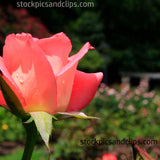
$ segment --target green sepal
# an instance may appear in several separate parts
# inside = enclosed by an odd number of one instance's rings
[[[89,116],[88,116],[82,112],[57,112],[55,116],[59,117],[57,116],[62,115],[61,119],[64,118],[68,118],[73,117],[83,119],[98,119],[100,118]]]
[[[33,121],[33,117],[30,117],[29,119],[23,122],[23,123],[28,124],[26,123],[31,123]]]
[[[7,83],[4,79],[2,75],[2,72],[0,75],[0,87],[6,102],[8,107],[9,107],[10,111],[18,117],[20,117],[22,119],[28,119],[28,116],[24,110],[22,105],[18,98],[14,92]]]
[[[57,117],[52,115],[52,117],[54,120],[58,120],[58,118]]]
[[[31,116],[33,119],[37,128],[37,129],[39,132],[42,138],[46,145],[50,152],[49,142],[49,138],[52,130],[52,115],[49,114],[45,112],[30,112]]]

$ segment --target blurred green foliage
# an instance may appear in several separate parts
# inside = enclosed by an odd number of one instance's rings
[[[33,151],[32,160],[44,160],[48,159],[45,157],[48,157],[48,150],[47,152],[46,148],[42,147],[38,147],[38,149],[36,146],[34,153]],[[23,152],[23,148],[18,148],[13,151],[15,152],[7,155],[0,155],[0,160],[5,160],[3,159],[8,160],[20,160],[22,156]],[[54,156],[49,157],[51,158]]]
[[[158,0],[153,1],[151,0],[132,1],[128,0],[114,0],[116,1],[108,0],[104,1],[100,0],[97,3],[97,9],[99,8],[101,11],[101,16],[104,22],[106,39],[110,46],[110,50],[108,53],[111,59],[111,62],[109,66],[109,77],[111,81],[116,80],[118,73],[122,71],[139,72],[159,72],[160,61],[160,52],[159,54],[160,46],[160,41],[159,37],[160,33],[160,28],[158,27],[160,24],[160,11],[159,13],[160,5],[160,1]]]
[[[43,38],[41,37],[46,37],[51,35],[50,33],[42,23],[39,18],[31,16],[25,8],[14,8],[14,7],[10,5],[0,6],[0,14],[2,18],[1,20],[0,18],[0,44],[1,50],[7,35],[12,33],[27,32],[31,33],[34,37]],[[88,12],[87,12],[82,15],[82,17],[75,23],[75,26],[79,26],[79,28],[72,26],[73,22],[70,22],[69,26],[70,26],[71,30],[66,30],[67,34],[72,41],[73,45],[73,50],[71,54],[71,55],[79,51],[83,44],[90,40],[91,44],[94,45],[96,44],[93,42],[101,42],[102,40],[102,36],[104,40],[104,36],[102,31],[103,25],[99,20],[99,15],[97,15],[93,13],[93,15]],[[103,71],[104,69],[104,62],[103,58],[98,51],[99,50],[95,50],[91,52],[93,53],[88,53],[79,64],[79,69],[82,69],[83,71],[92,72]],[[81,32],[84,30],[83,27],[86,27],[87,25],[86,32],[83,34],[78,32],[81,28]],[[53,17],[53,15],[54,11],[51,15],[50,20],[55,17],[55,13]],[[87,21],[81,21],[84,17]],[[100,23],[99,27],[98,28],[96,24]],[[93,36],[89,39],[87,37],[89,36]],[[84,37],[84,39],[83,40],[80,38]],[[90,22],[90,24],[87,23]],[[77,36],[80,35],[82,36]],[[96,37],[98,36],[99,38]]]
[[[5,39],[8,34],[16,33],[27,32],[39,38],[50,36],[50,34],[46,28],[40,21],[39,19],[30,15],[25,8],[19,8],[21,9],[15,8],[10,4],[6,4],[4,5],[0,5],[0,55],[2,55],[2,48],[5,42]]]
[[[112,57],[110,67],[111,65],[113,69],[114,67],[115,66],[119,66],[116,68],[118,72],[125,71],[130,72],[128,71],[135,72],[159,72],[160,68],[160,50],[159,50],[155,48],[149,48],[145,46],[140,46],[138,47],[132,48],[128,48],[123,50],[119,50],[111,49],[109,52],[110,57]]]
[[[156,140],[160,138],[159,132],[160,114],[160,91],[152,91],[148,92],[144,86],[139,86],[135,88],[131,88],[122,85],[111,88],[102,84],[97,93],[95,98],[91,103],[84,111],[87,115],[95,116],[101,118],[98,120],[88,120],[76,119],[72,118],[58,121],[55,121],[53,125],[53,134],[49,140],[54,143],[52,147],[54,152],[53,156],[58,160],[62,160],[77,159],[77,160],[90,158],[91,159],[95,159],[95,157],[101,157],[101,155],[109,150],[110,145],[82,145],[80,140],[92,140],[94,139],[99,140],[103,139],[112,140],[127,138],[134,139],[140,138],[145,139],[150,138]],[[1,142],[8,140],[20,140],[24,139],[24,132],[20,124],[19,120],[3,109],[0,109],[2,116],[0,123],[0,137]],[[6,130],[2,129],[5,123],[8,127]],[[113,146],[113,148],[117,145]]]
[[[151,72],[158,72],[160,67],[160,15],[160,0],[143,0],[139,1],[123,0],[93,0],[95,7],[89,8],[16,8],[14,0],[11,4],[0,5],[0,43],[1,51],[6,36],[11,33],[24,32],[29,32],[34,36],[39,38],[46,37],[52,34],[63,31],[70,37],[73,44],[73,49],[71,55],[77,53],[84,43],[88,41],[97,49],[89,52],[79,63],[78,69],[88,72],[92,72],[103,71],[105,62],[103,57],[109,56],[109,78],[112,82],[117,80],[117,76],[120,71]],[[150,137],[154,139],[159,139],[160,105],[160,91],[155,91],[150,93],[140,88],[131,88],[124,93],[124,89],[119,87],[117,88],[109,88],[106,86],[101,86],[96,97],[84,112],[94,116],[101,117],[101,120],[65,120],[54,122],[54,133],[50,140],[54,142],[54,155],[58,160],[65,159],[85,159],[90,158],[95,159],[95,155],[99,157],[101,153],[108,149],[109,146],[80,146],[80,139],[91,139],[95,138],[99,139],[103,138],[120,139],[129,137],[132,138],[144,137],[145,138]],[[5,110],[0,108],[0,142],[7,141],[16,141],[24,139],[25,135],[20,120]],[[108,48],[100,49],[103,43],[108,44]],[[142,90],[137,96],[136,90]],[[147,94],[152,96],[145,97]]]
[[[104,70],[104,63],[108,63],[108,77],[111,83],[118,80],[118,75],[120,71],[143,72],[159,72],[160,61],[159,63],[160,56],[159,52],[160,48],[160,42],[159,38],[160,32],[160,15],[159,11],[160,7],[160,1],[158,0],[137,1],[123,0],[114,0],[116,1],[108,0],[104,1],[100,0],[93,0],[91,1],[87,0],[84,2],[94,2],[94,7],[57,8],[17,8],[15,2],[11,3],[14,8],[7,8],[8,3],[2,6],[0,10],[2,19],[1,20],[0,31],[1,39],[0,41],[4,43],[5,36],[12,32],[29,32],[37,37],[42,37],[41,29],[39,27],[43,24],[49,30],[42,33],[46,33],[55,33],[63,31],[71,38],[72,42],[75,42],[78,50],[87,40],[97,49],[96,51],[95,58],[89,54],[85,57],[85,61],[80,64],[81,68],[90,72],[96,71],[97,66],[97,71]],[[102,63],[103,56],[108,56],[109,60]],[[108,50],[102,47],[104,43],[108,45]],[[28,24],[34,22],[32,26]],[[95,60],[100,58],[100,62]],[[23,10],[23,16],[20,16],[22,12]],[[24,16],[25,11],[28,13]],[[93,68],[93,63],[96,66]],[[44,34],[44,37],[48,35]],[[45,18],[49,16],[49,18]]]
[[[160,137],[159,133],[160,111],[160,91],[153,91],[147,92],[144,86],[139,86],[135,88],[118,87],[112,88],[102,85],[97,93],[96,97],[91,103],[91,104],[83,111],[89,115],[100,117],[100,120],[87,120],[75,119],[74,121],[70,120],[58,121],[54,123],[54,133],[53,137],[54,145],[55,157],[62,157],[58,160],[65,159],[72,159],[74,156],[77,159],[85,159],[89,158],[94,160],[96,156],[100,156],[103,152],[107,151],[111,145],[81,145],[80,140],[90,140],[99,139],[114,140],[118,139],[121,140],[125,138],[136,139],[140,138],[145,139],[150,138],[158,141]],[[58,138],[54,136],[58,133]]]
[[[5,109],[4,108],[0,108],[0,142],[7,141],[16,141],[21,140],[25,138],[25,132],[22,125],[21,120],[19,119],[15,116],[9,112]]]
[[[125,0],[114,0],[116,1],[108,0],[92,0],[94,3],[94,7],[82,8],[39,8],[38,9],[30,8],[29,9],[30,14],[40,18],[42,22],[46,25],[50,32],[54,33],[62,31],[66,32],[71,38],[73,34],[77,36],[81,43],[88,41],[102,54],[109,57],[110,61],[104,63],[108,63],[108,77],[111,83],[118,80],[118,76],[119,72],[123,71],[140,72],[159,72],[160,61],[159,63],[160,56],[159,52],[160,48],[160,38],[159,40],[160,30],[159,26],[160,24],[160,15],[159,11],[160,7],[160,0],[146,0],[137,1]],[[103,43],[107,43],[110,48],[101,53],[100,47]],[[84,66],[82,68],[89,66],[84,63],[83,62]],[[45,18],[48,16],[49,14],[49,18]]]
[[[102,21],[100,17],[100,14],[95,12],[89,11],[85,11],[87,12],[83,12],[82,15],[80,15],[76,21],[71,21],[70,28],[71,31],[75,33],[79,37],[82,42],[86,42],[88,41],[93,45],[98,46],[103,42],[105,41],[105,36],[103,32],[104,28],[104,23],[103,25]]]
[[[95,72],[102,71],[104,70],[104,66],[105,62],[102,55],[100,55],[100,53],[95,49],[91,50],[89,50],[87,54],[79,61],[78,65],[78,69],[86,72]],[[70,55],[70,56],[76,53],[81,49],[84,44],[82,43],[81,42],[78,37],[77,37],[73,34],[71,34],[72,47],[72,51]]]
[[[105,27],[105,32],[107,35],[107,39],[111,45],[112,47],[116,48],[123,49],[134,46],[138,44],[144,45],[149,44],[147,45],[151,47],[155,46],[159,47],[159,38],[160,28],[158,27],[160,22],[160,12],[159,14],[160,1],[158,0],[153,1],[151,0],[132,1],[128,0],[114,0],[116,1],[108,0],[105,1],[99,0],[97,4],[99,4],[97,8],[101,8],[102,18],[103,16]]]

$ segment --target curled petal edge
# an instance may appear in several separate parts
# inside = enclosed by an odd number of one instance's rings
[[[7,104],[7,106],[12,113],[21,118],[24,119],[28,118],[28,115],[23,108],[26,104],[22,94],[20,90],[13,80],[9,73],[8,72],[3,62],[3,60],[0,56],[0,87],[4,98]]]

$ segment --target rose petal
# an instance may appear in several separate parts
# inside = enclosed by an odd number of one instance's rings
[[[75,111],[79,111],[85,108],[91,101],[93,99],[99,85],[102,79],[103,75],[101,72],[97,73],[86,73],[78,71],[77,70],[75,77],[74,83],[73,86],[72,93],[69,104],[67,110],[67,112]]]
[[[56,82],[54,74],[50,65],[43,52],[38,46],[30,34],[28,34],[22,33],[24,34],[20,34],[14,35],[15,34],[10,35],[7,37],[3,51],[4,61],[7,68],[12,76],[12,77],[22,92],[27,104],[25,110],[26,112],[43,111],[53,114],[56,108]]]
[[[3,96],[2,92],[0,90],[0,106],[1,106],[8,109],[7,105]]]
[[[74,77],[77,65],[77,62],[75,65],[70,68],[68,68],[68,70],[62,74],[57,77],[57,108],[56,112],[64,112],[66,109],[68,105],[70,98],[73,85]]]
[[[6,82],[10,87],[13,91],[19,100],[22,106],[25,108],[26,104],[25,100],[19,88],[12,78],[5,65],[4,64],[3,58],[1,56],[0,59],[0,71],[3,77]],[[6,108],[8,109],[8,108],[5,101],[1,91],[0,92],[0,105],[1,105]]]
[[[72,48],[71,42],[70,41],[68,37],[63,33],[59,33],[49,38],[47,38],[41,39],[36,41],[37,43],[42,49],[45,53],[47,58],[50,63],[55,74],[55,75],[61,70],[63,66],[67,64],[68,60],[68,57],[70,52]]]
[[[81,49],[77,54],[75,54],[67,59],[69,60],[69,61],[66,66],[63,67],[61,71],[60,69],[60,72],[58,72],[57,76],[59,76],[63,74],[65,72],[70,68],[72,67],[77,63],[78,63],[79,60],[87,53],[89,49],[93,49],[95,48],[91,46],[89,42],[87,42]]]
[[[69,63],[67,63],[67,65],[63,67],[63,69],[56,75],[57,79],[57,107],[58,105],[56,112],[62,112],[66,111],[70,98],[72,90],[75,74],[78,62],[88,51],[89,49],[93,49],[89,43],[86,43],[78,53],[74,55],[69,58]]]

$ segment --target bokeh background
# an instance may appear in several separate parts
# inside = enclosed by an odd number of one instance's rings
[[[38,8],[30,7],[17,7],[17,3],[13,1],[0,2],[0,54],[3,55],[3,46],[5,42],[5,38],[8,34],[12,33],[29,32],[35,37],[42,38],[47,37],[59,32],[64,32],[71,39],[73,47],[71,55],[75,53],[82,47],[85,42],[89,41],[96,49],[88,52],[79,63],[78,69],[87,72],[95,72],[102,71],[104,74],[104,79],[93,101],[84,111],[84,113],[102,118],[99,120],[68,120],[56,122],[53,127],[53,135],[51,139],[53,151],[52,159],[59,160],[94,160],[92,159],[100,160],[103,154],[108,153],[115,154],[119,160],[131,159],[132,155],[130,146],[122,145],[80,145],[80,140],[85,139],[121,139],[125,138],[140,139],[154,139],[159,141],[160,137],[159,131],[160,117],[160,98],[159,83],[160,79],[147,81],[142,81],[136,78],[131,80],[130,83],[123,84],[121,80],[121,72],[134,73],[154,73],[160,71],[160,0],[141,0],[137,1],[127,0],[84,0],[80,1],[69,1],[78,3],[83,2],[95,3],[93,7],[75,7],[71,8],[67,7]],[[0,109],[0,159],[16,159],[20,159],[23,145],[25,140],[25,135],[19,119],[18,119],[3,109]],[[33,159],[46,159],[47,152],[39,137]],[[152,156],[160,155],[160,149],[159,145],[147,144],[149,145],[143,145]],[[54,2],[51,0],[41,0],[45,2]]]

